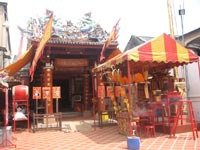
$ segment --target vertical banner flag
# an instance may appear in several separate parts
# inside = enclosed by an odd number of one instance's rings
[[[40,57],[42,56],[44,47],[48,40],[50,39],[51,35],[52,24],[53,18],[53,13],[51,13],[49,20],[46,25],[46,27],[43,35],[40,42],[38,47],[37,48],[34,58],[32,62],[32,65],[29,71],[31,78],[30,82],[32,82],[33,81],[34,73],[37,63]]]
[[[101,63],[104,59],[105,58],[104,55],[106,48],[108,47],[112,40],[116,40],[117,39],[118,27],[118,26],[120,19],[119,19],[115,25],[113,27],[112,31],[106,40],[102,48],[100,57],[100,61]]]
[[[113,86],[107,86],[106,89],[106,96],[108,97],[112,97],[114,95],[114,91]]]
[[[115,86],[115,95],[116,97],[120,97],[121,86]]]
[[[103,99],[105,96],[105,86],[103,85],[99,85],[98,88],[98,98],[99,98]]]

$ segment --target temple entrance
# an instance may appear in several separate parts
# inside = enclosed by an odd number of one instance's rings
[[[54,86],[60,86],[61,88],[61,99],[59,99],[59,111],[62,112],[72,111],[72,108],[70,106],[71,103],[69,93],[70,89],[69,91],[70,87],[69,89],[69,80],[54,80],[53,83]],[[56,105],[54,100],[54,113],[56,109]]]
[[[61,88],[61,99],[59,99],[59,111],[62,112],[82,112],[83,108],[83,88],[84,90],[83,81],[84,81],[82,77],[72,77],[68,79],[56,79],[53,81],[53,85],[56,86],[60,86]],[[54,113],[56,110],[56,102],[54,99]]]

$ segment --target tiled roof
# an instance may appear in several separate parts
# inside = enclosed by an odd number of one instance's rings
[[[153,37],[142,36],[138,36],[132,35],[126,46],[124,51],[126,51],[139,45],[143,43],[152,39]]]
[[[65,44],[72,45],[81,45],[96,46],[103,46],[104,42],[98,42],[97,40],[93,39],[65,39],[57,37],[55,38],[51,38],[48,42],[48,44],[63,44],[67,45]],[[116,41],[112,41],[110,44],[110,46],[117,46],[118,44],[118,42]],[[32,41],[38,42],[41,40],[39,39],[28,39]]]

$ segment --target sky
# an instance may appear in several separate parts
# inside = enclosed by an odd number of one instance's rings
[[[78,22],[82,18],[85,13],[91,12],[93,20],[101,25],[107,32],[111,32],[112,28],[120,17],[119,27],[120,29],[118,35],[119,48],[123,51],[131,36],[131,35],[142,36],[147,36],[156,37],[164,33],[170,34],[169,19],[167,3],[167,0],[0,0],[2,2],[8,2],[8,22],[11,39],[11,45],[12,55],[17,54],[19,48],[20,38],[21,37],[20,32],[17,27],[18,26],[25,28],[27,27],[27,22],[30,17],[36,18],[38,16],[44,16],[46,9],[52,10],[57,17],[63,20],[70,20],[73,22]],[[172,11],[173,15],[174,33],[176,35],[182,35],[182,33],[186,33],[196,29],[200,27],[200,22],[199,18],[200,10],[200,0],[171,0]],[[183,29],[181,23],[181,18],[177,11],[181,8],[185,8],[185,14],[183,17]],[[24,46],[23,49],[27,47]]]

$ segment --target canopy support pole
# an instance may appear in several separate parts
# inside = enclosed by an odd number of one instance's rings
[[[94,73],[96,72],[92,73],[92,99],[95,100],[94,99],[96,95],[95,88],[96,90],[96,84],[94,83],[98,82],[96,80],[96,73]],[[93,114],[94,126],[94,130],[96,130],[96,102],[95,101],[92,101],[93,103]]]
[[[199,76],[199,81],[200,79],[200,58],[198,58],[198,64]]]
[[[128,97],[129,109],[128,107],[129,113],[128,111],[130,121],[129,124],[131,126],[132,110],[132,106],[131,91],[131,80],[130,67],[130,63],[127,59],[127,68],[128,82]],[[132,133],[132,130],[133,129],[129,128],[130,129],[129,133],[130,137]]]
[[[128,82],[128,98],[129,106],[129,110],[132,110],[132,106],[131,95],[131,81],[130,68],[130,63],[127,59],[127,68]]]

